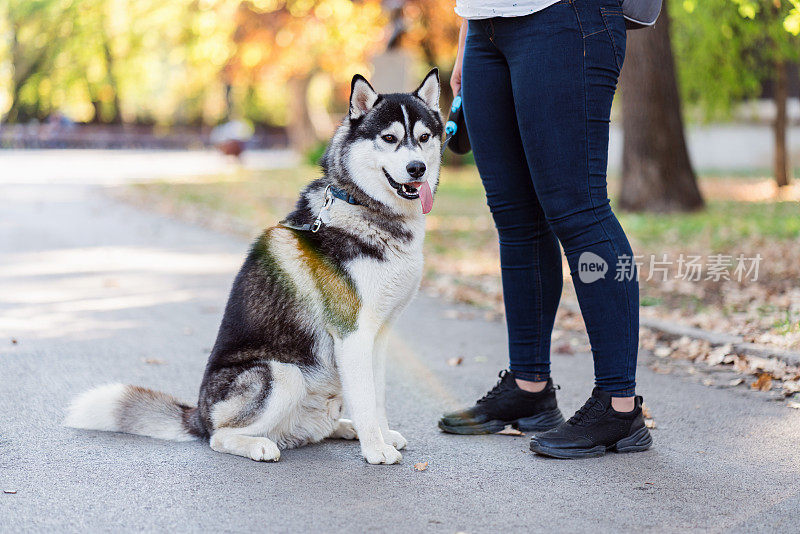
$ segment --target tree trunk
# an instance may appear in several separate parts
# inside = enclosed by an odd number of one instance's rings
[[[774,98],[776,110],[776,116],[773,124],[774,136],[774,175],[778,187],[788,186],[790,182],[790,170],[788,153],[787,148],[787,106],[788,94],[787,65],[785,61],[777,61],[775,67],[775,75]]]
[[[289,113],[287,131],[290,147],[294,150],[300,153],[304,153],[314,145],[318,140],[315,134],[314,127],[309,115],[307,94],[311,76],[292,77],[288,82],[289,92]]]
[[[118,89],[118,85],[113,72],[114,68],[114,60],[110,48],[107,36],[104,31],[104,41],[103,46],[107,72],[106,73],[107,83],[112,92],[111,103],[112,111],[109,117],[109,122],[113,124],[122,124],[121,106]]]
[[[653,30],[642,29],[628,33],[626,57],[621,79],[623,127],[624,131],[623,164],[620,197],[620,208],[626,210],[660,212],[687,211],[701,209],[704,204],[687,151],[680,102],[670,38],[670,21],[666,4]]]
[[[24,52],[17,39],[18,27],[12,23],[11,48],[11,60],[13,67],[12,75],[11,106],[4,119],[8,123],[24,122],[37,116],[38,104],[34,106],[24,106],[20,98],[22,90],[29,79],[43,68],[48,53],[44,47],[37,56],[24,67]]]

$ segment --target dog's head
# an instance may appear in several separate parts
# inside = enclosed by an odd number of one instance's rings
[[[323,165],[333,176],[349,189],[356,188],[360,193],[400,214],[430,211],[439,179],[443,125],[439,110],[439,98],[440,92],[438,70],[432,69],[417,89],[410,93],[378,94],[364,77],[357,75],[352,80],[349,112],[334,136],[323,159]]]

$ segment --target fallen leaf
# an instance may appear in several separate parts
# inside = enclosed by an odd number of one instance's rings
[[[769,391],[772,387],[772,376],[768,373],[760,373],[756,381],[751,384],[751,389],[756,389],[760,391]]]
[[[663,358],[668,356],[672,353],[672,349],[670,347],[662,346],[658,346],[654,351],[654,355],[660,358]]]
[[[643,403],[642,406],[642,414],[645,419],[652,419],[652,415],[647,405]]]
[[[787,405],[788,407],[796,409],[800,409],[800,402],[792,401],[791,401],[787,403]]]
[[[732,344],[725,344],[710,351],[706,357],[705,361],[709,366],[718,365],[724,362],[725,357],[729,355],[732,351]]]
[[[416,463],[414,466],[415,470],[420,471],[425,471],[428,467],[428,462],[419,462],[421,463]]]
[[[654,420],[652,419],[646,419],[645,422],[645,426],[649,429],[654,429],[656,428],[656,424]]]
[[[473,360],[478,363],[484,363],[488,361],[488,358],[484,356],[478,356],[473,359]]]
[[[459,366],[463,362],[463,358],[461,357],[454,357],[447,359],[446,363],[450,366]]]
[[[784,394],[787,396],[800,392],[800,381],[796,380],[788,381],[783,383]]]
[[[15,494],[18,492],[15,490],[3,490],[3,493],[6,494]]]
[[[734,368],[737,372],[744,373],[750,373],[750,366],[747,358],[738,354],[736,360],[733,362]]]
[[[735,378],[737,379],[730,380],[728,383],[729,386],[732,387],[738,386],[744,382],[744,379],[742,378]]]
[[[154,358],[147,358],[143,360],[146,364],[157,365],[162,365],[166,364],[166,362],[162,360]]]
[[[574,355],[574,350],[572,346],[568,343],[562,343],[555,347],[554,352],[558,354],[570,355]]]
[[[497,434],[517,436],[525,436],[525,434],[519,430],[512,427],[513,426],[507,425],[504,429],[498,432],[497,433]]]
[[[11,338],[11,343],[14,345],[18,344],[18,340],[15,338]]]

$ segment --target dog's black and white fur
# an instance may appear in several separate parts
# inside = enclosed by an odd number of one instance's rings
[[[215,344],[208,361],[196,408],[186,405],[163,393],[124,384],[107,385],[85,392],[70,405],[65,424],[72,427],[126,432],[173,440],[208,438],[213,450],[265,461],[278,461],[281,450],[332,437],[359,440],[364,458],[371,464],[399,463],[406,438],[390,428],[386,417],[384,384],[387,332],[417,291],[422,276],[424,219],[417,188],[424,179],[433,192],[438,186],[443,125],[439,112],[439,78],[434,68],[414,93],[378,94],[361,75],[353,78],[349,113],[337,129],[322,161],[324,176],[306,186],[285,225],[268,229],[256,240],[234,282]],[[349,194],[358,204],[333,199],[328,220],[316,233],[289,228],[313,222],[323,208],[329,184]],[[344,402],[352,420],[340,419]]]

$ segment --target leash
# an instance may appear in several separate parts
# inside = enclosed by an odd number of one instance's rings
[[[445,125],[445,138],[442,144],[441,154],[442,158],[450,140],[456,135],[458,129],[457,123],[454,119],[455,114],[457,114],[461,108],[462,104],[462,98],[459,94],[453,99],[450,110],[450,115]]]
[[[325,202],[323,206],[312,223],[308,223],[301,225],[296,225],[285,220],[279,222],[279,225],[295,230],[302,231],[309,231],[313,233],[317,233],[323,224],[330,224],[330,209],[335,199],[337,198],[346,202],[352,205],[361,205],[353,196],[346,192],[329,184],[325,190]]]

